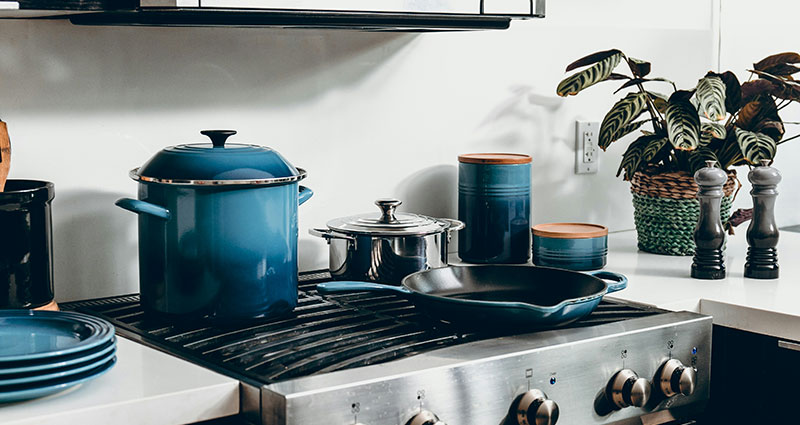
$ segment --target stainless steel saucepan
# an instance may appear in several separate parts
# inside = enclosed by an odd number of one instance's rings
[[[360,280],[393,284],[399,284],[405,276],[415,272],[447,266],[448,245],[451,233],[464,227],[463,223],[456,220],[441,218],[434,218],[417,214],[396,212],[396,208],[403,203],[396,199],[380,199],[375,202],[382,212],[365,214],[335,219],[328,222],[326,229],[310,229],[309,234],[327,239],[329,246],[329,268],[334,280]]]

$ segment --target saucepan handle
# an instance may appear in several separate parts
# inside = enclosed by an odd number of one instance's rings
[[[317,291],[322,294],[328,294],[345,292],[368,291],[373,291],[396,292],[405,295],[411,295],[413,292],[406,288],[401,286],[393,286],[368,282],[348,281],[333,281],[331,282],[324,282],[317,285]]]
[[[338,233],[334,232],[329,229],[316,228],[312,228],[308,230],[310,235],[322,238],[328,241],[332,239],[341,239],[350,241],[354,242],[355,238],[351,236]]]
[[[607,293],[617,292],[626,288],[627,287],[628,279],[624,275],[617,273],[609,271],[600,270],[587,273],[593,276],[604,280],[609,281]]]

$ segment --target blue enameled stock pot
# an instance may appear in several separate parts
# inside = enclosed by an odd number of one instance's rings
[[[130,176],[139,183],[138,199],[122,198],[115,203],[120,207],[137,213],[139,217],[139,261],[141,302],[146,311],[191,317],[206,316],[227,320],[277,316],[291,311],[297,304],[297,207],[312,196],[312,191],[298,184],[306,175],[305,171],[294,167],[276,151],[264,146],[224,143],[235,131],[209,130],[200,132],[211,138],[212,144],[187,144],[164,148],[141,167],[131,171]]]

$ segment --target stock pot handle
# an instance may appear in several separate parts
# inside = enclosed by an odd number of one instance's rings
[[[625,275],[609,271],[599,270],[601,271],[595,271],[587,273],[603,280],[609,281],[607,293],[617,292],[626,288],[628,281]]]
[[[121,198],[115,202],[115,205],[132,212],[139,214],[146,214],[165,220],[169,220],[170,216],[170,213],[167,209],[157,205],[136,199],[126,198]]]
[[[298,205],[301,205],[313,196],[313,192],[310,188],[303,186],[299,186],[298,201]]]

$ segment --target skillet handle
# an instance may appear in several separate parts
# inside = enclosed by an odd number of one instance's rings
[[[318,292],[324,295],[328,294],[346,292],[366,291],[373,292],[377,291],[396,292],[405,295],[410,295],[414,293],[407,288],[400,286],[393,286],[368,282],[348,281],[334,281],[330,282],[325,282],[318,284],[316,288]]]
[[[612,281],[608,285],[607,293],[617,292],[626,288],[628,282],[627,277],[623,275],[618,273],[607,271],[602,270],[598,271],[595,271],[587,273],[598,278],[608,281]]]

